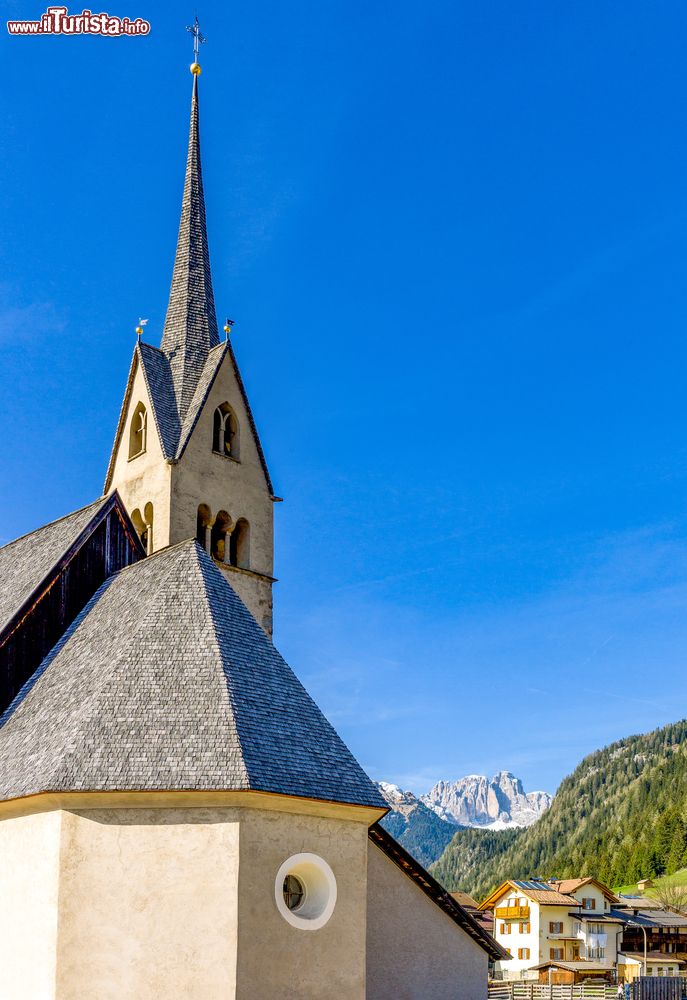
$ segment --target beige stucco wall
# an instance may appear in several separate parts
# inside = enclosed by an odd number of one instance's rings
[[[104,809],[63,813],[59,910],[57,1000],[81,1000],[88,995],[103,1000],[182,1000],[211,1000],[235,998],[239,822],[237,809]]]
[[[258,794],[255,805],[161,806],[66,808],[0,819],[0,997],[10,1000],[162,1000],[276,1000],[365,1000],[367,827],[378,811]],[[275,898],[275,878],[284,860],[303,852],[318,854],[331,866],[337,880],[338,900],[330,921],[317,931],[293,927],[279,912]],[[139,802],[137,793],[84,794],[85,799]],[[179,793],[188,800],[202,801],[204,793]],[[250,793],[237,793],[236,802],[249,801]],[[42,803],[27,800],[27,808],[38,809]],[[273,800],[273,808],[263,808],[262,800]]]
[[[487,995],[488,957],[485,951],[457,925],[373,844],[369,842],[368,857],[367,941],[367,1000],[484,1000]]]
[[[55,995],[58,884],[61,813],[53,812],[8,819],[0,823],[0,997],[10,1000],[51,1000]]]
[[[367,824],[340,820],[255,810],[244,814],[241,833],[241,854],[239,888],[239,948],[237,997],[246,1000],[365,1000]],[[289,925],[277,909],[275,898],[275,877],[282,863],[292,856],[302,852],[316,853],[331,866],[337,882],[337,903],[329,922],[319,930],[307,931]]]
[[[130,516],[137,508],[143,513],[146,503],[152,503],[154,512],[153,531],[153,551],[169,545],[170,525],[171,466],[164,460],[150,400],[141,367],[137,366],[125,419],[116,457],[109,492],[118,491]],[[147,412],[146,451],[131,460],[128,459],[130,423],[138,402],[143,402]]]
[[[274,567],[273,514],[274,503],[267,486],[256,443],[230,358],[227,354],[217,375],[185,451],[172,471],[172,486],[170,538],[172,544],[195,535],[198,506],[203,503],[209,508],[212,520],[220,510],[229,514],[232,529],[240,518],[247,520],[250,527],[250,573],[226,573],[229,581],[258,622],[270,635],[272,630],[272,576]],[[226,401],[232,409],[239,424],[239,460],[213,453],[213,419],[216,408]]]
[[[229,514],[234,525],[241,516],[249,521],[251,532],[251,567],[255,572],[271,576],[273,572],[273,506],[244,404],[233,370],[230,358],[227,353],[184,452],[174,469],[172,480],[172,512],[170,539],[172,544],[195,535],[198,504],[204,503],[209,507],[213,518],[222,509]],[[239,462],[212,452],[214,410],[225,401],[230,405],[238,421],[240,443]]]

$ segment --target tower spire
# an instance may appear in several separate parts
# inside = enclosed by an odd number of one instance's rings
[[[200,67],[197,61],[198,44],[204,42],[197,20],[189,30],[194,34],[194,62],[191,67],[193,82],[187,163],[180,224],[169,300],[161,346],[169,360],[180,419],[184,420],[210,349],[220,343],[218,332],[211,276],[201,164],[199,129],[198,83]]]

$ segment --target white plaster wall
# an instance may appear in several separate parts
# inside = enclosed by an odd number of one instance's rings
[[[242,816],[240,855],[239,897],[239,946],[237,999],[242,1000],[365,1000],[365,980],[367,851],[367,824],[328,818],[247,809]],[[331,866],[337,882],[338,894],[336,906],[328,923],[318,930],[309,931],[291,926],[278,911],[275,899],[275,877],[282,863],[291,856],[303,852],[318,854]]]
[[[583,898],[591,898],[595,900],[595,909],[591,911],[582,910],[585,914],[595,913],[601,916],[608,911],[608,905],[603,892],[593,885],[588,884],[582,887],[572,894],[579,902],[581,907]]]
[[[487,997],[488,975],[488,957],[485,951],[457,925],[372,843],[368,842],[367,957],[367,1000],[483,1000]]]
[[[0,820],[0,997],[10,1000],[52,1000],[55,996],[59,854],[61,813],[53,812]]]
[[[170,544],[170,502],[171,466],[164,460],[153,412],[142,370],[139,365],[135,374],[129,403],[115,461],[110,491],[118,490],[129,515],[137,508],[143,513],[146,503],[152,503],[154,510],[153,537],[153,551],[157,550]],[[147,430],[146,451],[133,459],[128,460],[130,423],[132,415],[139,402],[143,402],[147,412]],[[194,528],[190,535],[195,535],[195,521]]]
[[[59,905],[57,1000],[83,1000],[86,996],[104,1000],[232,1000],[236,995],[238,848],[238,809],[209,808],[205,809],[108,809],[64,812]]]
[[[542,924],[540,918],[540,908],[537,903],[524,896],[521,890],[509,889],[499,900],[494,908],[507,907],[511,901],[519,901],[520,905],[529,906],[531,930],[529,934],[521,934],[519,930],[520,921],[514,921],[495,918],[493,935],[502,946],[512,952],[513,958],[507,961],[496,962],[496,970],[517,976],[524,970],[537,965],[541,960],[541,938]],[[530,948],[530,959],[518,959],[518,951],[522,948]],[[501,929],[504,924],[511,927],[511,933],[504,933]]]

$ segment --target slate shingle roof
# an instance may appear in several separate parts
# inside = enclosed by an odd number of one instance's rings
[[[170,459],[175,457],[180,433],[180,424],[169,361],[166,355],[160,350],[150,345],[140,342],[137,346],[138,355],[152,404],[154,418],[158,431],[164,457]]]
[[[188,410],[210,349],[219,343],[209,256],[200,151],[198,93],[198,77],[194,75],[186,173],[179,233],[167,313],[164,327],[161,349],[169,358],[179,414],[182,422]]]
[[[0,632],[20,609],[60,560],[66,550],[70,548],[109,500],[103,497],[93,503],[16,540],[0,548]]]
[[[0,719],[0,800],[47,791],[108,790],[256,790],[386,808],[385,801],[206,553],[191,540],[136,563],[106,581]]]

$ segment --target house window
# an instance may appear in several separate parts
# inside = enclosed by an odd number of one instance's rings
[[[502,934],[506,934],[507,932],[507,926],[505,923],[501,923],[500,928],[500,933]]]
[[[531,926],[530,922],[521,922],[519,926],[520,933],[529,934],[531,930]]]
[[[507,955],[511,960],[513,957],[513,955],[511,949],[506,948],[505,950]]]
[[[530,959],[530,948],[522,948],[518,950],[518,959]]]
[[[231,457],[238,460],[239,456],[239,429],[237,420],[229,404],[224,402],[215,410],[213,418],[213,452]]]
[[[550,960],[563,960],[564,956],[564,948],[550,948]]]
[[[592,897],[585,897],[582,901],[583,909],[588,910],[596,910],[596,899]]]
[[[563,934],[563,922],[549,922],[549,933],[554,934]]]
[[[247,519],[241,518],[237,522],[235,527],[230,536],[230,557],[229,561],[232,566],[247,569],[250,567],[250,527]]]
[[[131,419],[129,439],[129,452],[128,456],[130,460],[145,452],[146,448],[147,426],[147,416],[146,409],[143,403],[139,402],[135,409]]]

